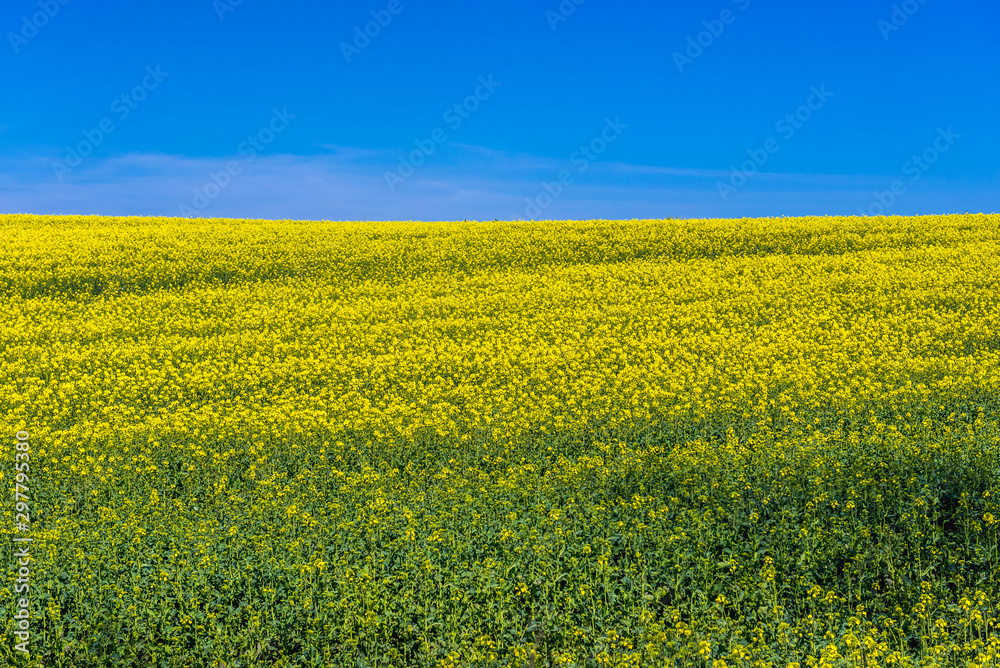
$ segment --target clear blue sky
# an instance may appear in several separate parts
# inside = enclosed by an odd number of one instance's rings
[[[451,219],[693,217],[878,213],[907,214],[998,210],[1000,202],[1000,41],[997,37],[998,6],[994,1],[698,0],[686,3],[530,0],[509,3],[414,0],[277,3],[260,0],[179,0],[169,3],[66,0],[6,0],[0,14],[4,40],[0,53],[0,212],[186,215],[319,219]]]

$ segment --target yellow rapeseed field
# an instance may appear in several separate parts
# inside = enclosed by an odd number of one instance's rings
[[[0,291],[3,302],[0,419],[8,436],[3,453],[3,665],[83,667],[429,666],[672,666],[676,667],[1000,666],[1000,215],[902,217],[552,222],[364,223],[1,215]],[[15,432],[31,433],[31,656],[15,652]]]

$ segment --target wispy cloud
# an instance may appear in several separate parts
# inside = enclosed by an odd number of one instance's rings
[[[505,219],[523,217],[526,198],[536,195],[542,183],[568,167],[568,160],[515,153],[461,144],[447,144],[436,159],[391,193],[383,175],[398,162],[398,151],[322,146],[323,153],[307,156],[271,154],[243,163],[240,173],[200,212],[203,217],[280,218],[311,220],[406,220]],[[763,173],[727,202],[720,202],[715,184],[730,173],[726,170],[688,169],[618,163],[606,160],[594,162],[543,215],[555,219],[767,216],[834,214],[852,215],[885,181],[885,176],[814,175]],[[156,153],[135,153],[92,159],[59,184],[52,174],[52,157],[0,157],[0,211],[48,214],[179,215],[179,205],[191,202],[193,190],[204,186],[211,173],[219,173],[232,158],[197,158]],[[1000,202],[1000,189],[989,183],[955,183],[925,179],[919,191],[914,191],[892,213],[932,213],[969,210],[996,211]]]

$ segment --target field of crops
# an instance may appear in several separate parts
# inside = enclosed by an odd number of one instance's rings
[[[693,666],[697,667],[998,666],[1000,658],[1000,216],[480,223],[328,223],[2,215],[0,419],[5,435],[0,482],[4,490],[0,664],[73,667],[440,666]],[[15,447],[17,430],[31,433],[31,657],[15,652]]]

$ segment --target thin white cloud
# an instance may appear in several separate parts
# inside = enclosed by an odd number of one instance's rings
[[[549,158],[458,144],[445,144],[391,192],[384,174],[399,167],[400,151],[323,146],[327,152],[308,156],[262,153],[248,163],[242,157],[198,158],[156,153],[136,153],[86,160],[60,183],[54,175],[50,157],[0,157],[0,211],[16,213],[180,216],[182,204],[206,217],[279,218],[314,220],[425,220],[540,218],[560,219],[775,216],[781,215],[856,214],[858,207],[870,205],[876,190],[885,190],[896,177],[759,173],[723,202],[716,183],[729,178],[729,171],[672,168],[596,160],[582,172],[567,159]],[[889,209],[891,214],[997,211],[1000,195],[995,183],[952,183],[925,177]],[[570,170],[574,180],[549,202],[544,183],[557,192],[559,172]],[[224,173],[228,162],[237,161],[241,172],[227,179]],[[529,198],[539,204],[537,214],[528,206]]]

